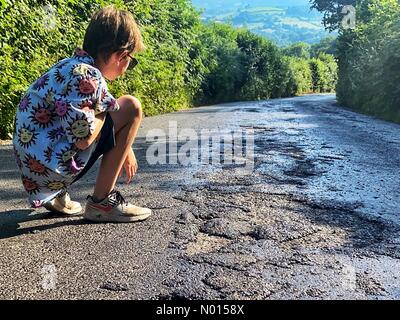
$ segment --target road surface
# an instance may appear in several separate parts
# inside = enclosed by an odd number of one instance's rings
[[[118,188],[134,203],[152,208],[154,215],[147,221],[135,224],[90,224],[78,217],[66,218],[49,214],[43,209],[35,211],[27,205],[13,160],[10,145],[0,145],[0,299],[319,299],[400,299],[400,172],[400,126],[355,113],[337,105],[333,95],[311,95],[302,97],[254,102],[242,102],[197,108],[145,119],[135,145],[140,169],[131,185],[118,184]],[[187,165],[180,163],[150,164],[146,155],[154,144],[146,138],[154,129],[163,130],[170,136],[175,121],[179,132],[183,129],[233,131],[243,130],[254,139],[254,153],[246,159],[254,166],[250,169],[236,164],[196,162]],[[71,191],[72,197],[83,203],[92,190],[96,172],[94,167]],[[172,144],[164,153],[171,157],[182,145],[182,141],[175,150]]]

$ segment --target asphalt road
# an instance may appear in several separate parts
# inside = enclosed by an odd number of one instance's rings
[[[400,126],[355,113],[337,106],[333,95],[312,95],[297,98],[227,104],[198,108],[145,119],[135,145],[140,170],[131,185],[118,184],[118,188],[134,203],[152,208],[154,214],[148,221],[134,224],[90,224],[79,217],[67,218],[51,215],[43,209],[34,211],[27,205],[9,145],[0,146],[0,299],[272,299],[400,299],[400,184]],[[179,132],[183,129],[214,129],[217,137],[220,132],[243,131],[247,134],[246,160],[252,167],[240,165],[240,160],[231,164],[218,161],[195,161],[190,164],[179,163],[149,164],[149,152],[155,145],[146,138],[154,129],[163,130],[171,137],[175,121]],[[95,167],[71,191],[72,197],[83,203],[92,190],[96,172]],[[185,143],[181,142],[155,154],[161,158],[165,154],[171,162]],[[218,141],[213,146],[231,147],[228,140]]]

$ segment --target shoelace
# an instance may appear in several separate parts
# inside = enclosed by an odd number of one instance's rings
[[[110,192],[110,194],[106,197],[108,204],[109,204],[113,207],[114,207],[120,204],[124,204],[127,203],[124,198],[119,191],[115,190],[114,190]],[[90,195],[88,195],[86,200],[91,199],[93,200],[93,197]],[[101,202],[105,201],[104,200],[100,201]]]
[[[109,194],[108,199],[109,204],[113,206],[114,207],[120,204],[125,204],[126,202],[124,198],[119,191],[115,190],[114,190]]]

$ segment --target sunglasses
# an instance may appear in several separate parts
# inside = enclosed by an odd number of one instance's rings
[[[137,59],[133,57],[129,54],[127,55],[130,59],[130,60],[127,70],[131,70],[136,67],[138,63],[139,63]]]

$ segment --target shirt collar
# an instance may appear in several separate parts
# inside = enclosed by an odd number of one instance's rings
[[[93,57],[90,56],[87,52],[80,48],[76,48],[73,55],[73,58],[79,60],[79,61],[93,66],[94,65],[94,61]]]

